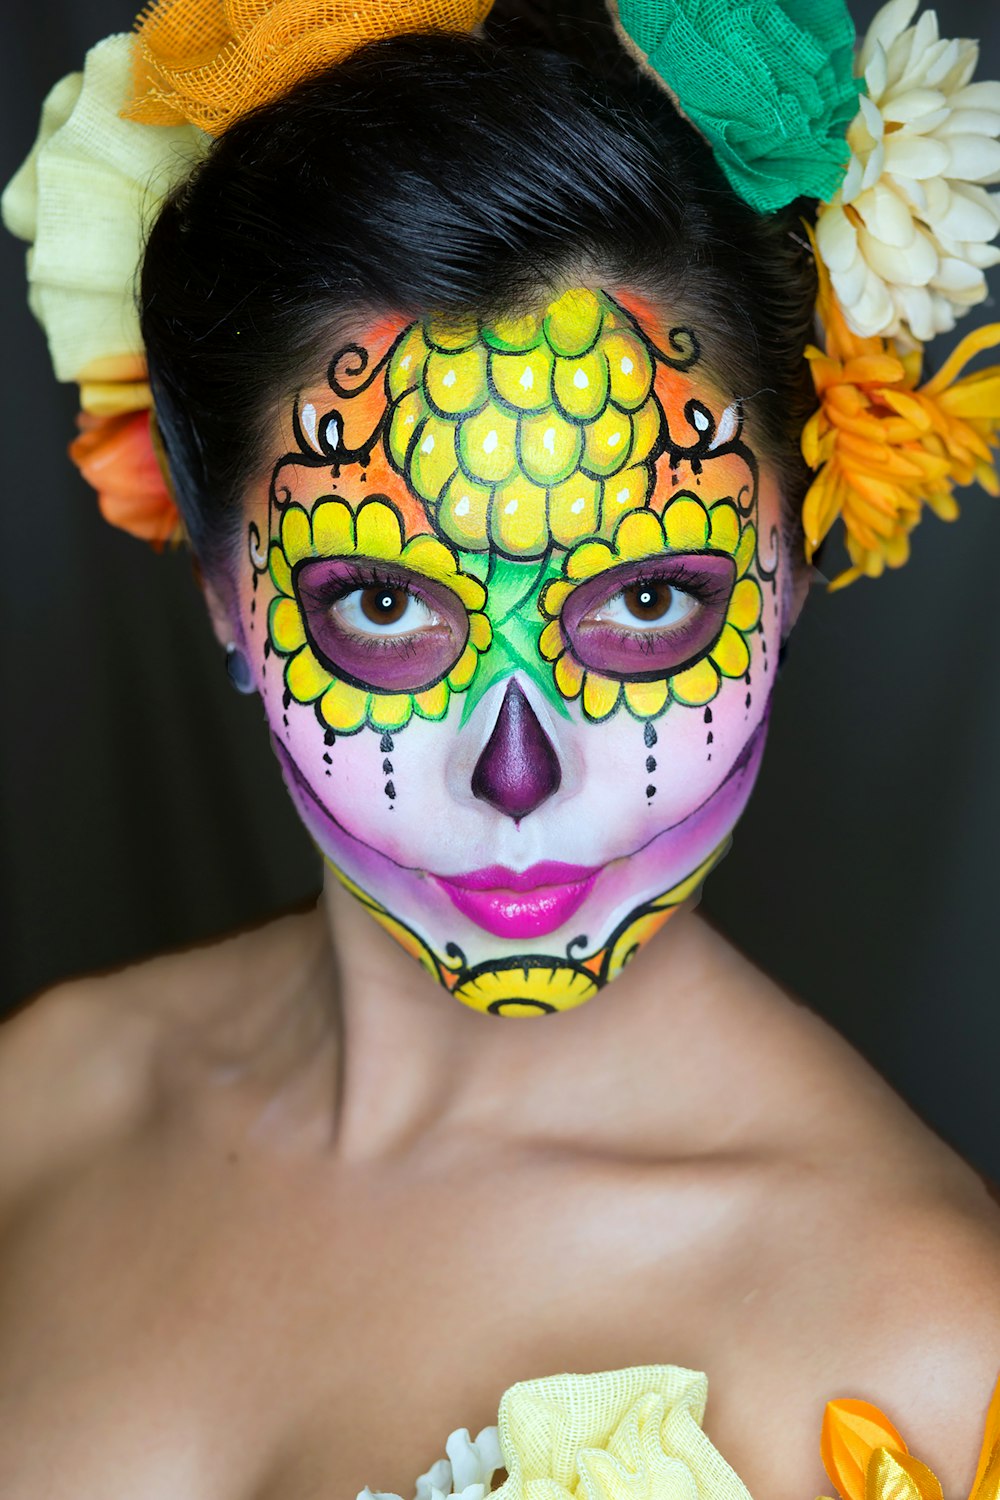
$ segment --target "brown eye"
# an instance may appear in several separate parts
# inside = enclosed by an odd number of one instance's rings
[[[360,591],[359,604],[361,611],[368,620],[377,625],[387,625],[397,623],[405,614],[410,597],[405,590],[384,586],[375,586]]]
[[[661,582],[653,583],[640,582],[622,590],[622,598],[628,612],[640,621],[655,621],[663,619],[670,611],[674,598],[674,591],[666,584]]]

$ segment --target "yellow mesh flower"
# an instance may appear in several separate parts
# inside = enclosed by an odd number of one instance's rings
[[[821,406],[803,430],[802,450],[807,463],[819,471],[805,499],[802,516],[809,560],[839,516],[843,520],[852,566],[832,581],[831,590],[906,562],[909,554],[909,536],[927,504],[943,520],[954,520],[959,512],[953,489],[977,482],[992,495],[1000,494],[994,451],[1000,441],[1000,365],[958,378],[965,365],[981,351],[1000,345],[1000,324],[988,325],[964,339],[936,376],[921,386],[922,352],[903,352],[890,340],[853,334],[832,291],[829,274],[817,251],[820,286],[818,310],[826,335],[826,351],[811,345],[806,351]]]
[[[136,99],[123,111],[124,117],[156,126],[188,121],[214,136],[251,110],[281,96],[303,79],[338,62],[369,41],[410,33],[434,31],[469,31],[485,18],[493,0],[343,0],[153,0],[136,22]]]
[[[539,639],[539,651],[552,664],[556,684],[565,699],[581,697],[584,713],[590,720],[601,721],[616,711],[622,696],[632,714],[643,721],[659,716],[672,701],[691,706],[706,706],[717,694],[723,677],[734,679],[744,676],[751,660],[747,640],[759,624],[763,599],[757,579],[745,576],[756,551],[756,529],[752,523],[744,523],[731,500],[721,500],[707,509],[696,496],[684,494],[669,502],[661,517],[648,508],[628,512],[619,522],[610,543],[599,539],[585,540],[568,553],[563,564],[564,577],[547,585],[539,604],[549,621]],[[728,604],[726,619],[719,637],[707,653],[692,666],[659,681],[620,681],[586,668],[575,659],[566,642],[560,619],[564,606],[579,584],[625,562],[661,557],[666,553],[704,550],[728,553],[735,563],[737,580]]]
[[[385,731],[400,729],[415,715],[436,721],[447,714],[451,691],[464,691],[472,680],[480,653],[489,648],[493,629],[482,610],[487,592],[479,580],[462,571],[454,554],[439,539],[423,533],[405,542],[399,514],[389,503],[374,499],[364,502],[355,513],[342,500],[322,500],[311,514],[298,504],[288,505],[282,517],[279,541],[271,544],[268,570],[277,591],[268,612],[269,641],[274,651],[286,658],[285,685],[292,700],[315,704],[321,720],[337,733],[352,734],[366,725]],[[303,559],[353,556],[396,562],[453,590],[469,613],[469,635],[464,651],[445,679],[418,693],[374,692],[339,679],[320,662],[310,645],[292,580],[292,569]]]

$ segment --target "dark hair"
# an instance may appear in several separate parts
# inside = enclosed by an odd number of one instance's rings
[[[728,396],[747,398],[761,452],[778,466],[791,523],[796,526],[805,478],[798,442],[811,397],[802,352],[811,327],[815,276],[797,211],[760,218],[732,194],[706,145],[660,90],[637,75],[620,84],[558,54],[451,35],[398,38],[376,43],[232,126],[164,207],[150,233],[141,278],[141,314],[158,419],[188,533],[205,567],[213,570],[233,545],[242,490],[266,457],[261,448],[264,419],[301,382],[304,363],[329,360],[336,331],[356,312],[504,314],[537,304],[539,293],[589,278],[592,284],[631,289],[668,309],[671,322],[697,328],[704,365]]]

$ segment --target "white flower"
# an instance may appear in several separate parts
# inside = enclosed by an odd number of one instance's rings
[[[415,1500],[485,1500],[495,1472],[504,1466],[499,1446],[496,1425],[481,1430],[473,1442],[467,1428],[456,1429],[446,1441],[446,1458],[439,1460],[424,1474],[417,1479]],[[373,1492],[367,1487],[357,1494],[356,1500],[401,1500],[400,1496],[383,1492]]]
[[[909,25],[919,0],[891,0],[877,13],[860,52],[857,67],[869,89],[847,134],[852,154],[843,186],[817,217],[817,241],[849,325],[859,336],[910,337],[923,342],[954,327],[956,319],[988,295],[983,269],[1000,262],[1000,252],[991,244],[1000,229],[1000,202],[983,187],[1000,180],[1000,82],[971,82],[980,55],[977,42],[940,38],[935,11],[923,12],[916,25]]]

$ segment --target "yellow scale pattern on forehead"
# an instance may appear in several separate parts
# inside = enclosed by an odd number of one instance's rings
[[[651,480],[647,463],[659,433],[661,414],[653,389],[654,366],[646,345],[609,297],[600,292],[574,288],[553,301],[543,313],[477,326],[468,321],[430,319],[409,329],[392,356],[387,376],[391,404],[387,448],[391,461],[421,500],[440,531],[458,547],[471,551],[497,550],[515,560],[541,557],[553,543],[566,550],[585,537],[612,528],[624,514],[647,503]]]

